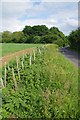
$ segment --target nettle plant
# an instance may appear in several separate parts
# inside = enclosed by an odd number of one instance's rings
[[[28,118],[39,118],[43,119],[50,118],[78,118],[77,97],[77,91],[76,87],[77,81],[76,83],[77,78],[77,74],[76,70],[73,65],[66,60],[58,53],[58,49],[57,45],[47,45],[49,46],[35,48],[32,53],[28,54],[26,54],[21,57],[20,58],[16,57],[16,60],[12,61],[8,64],[5,64],[5,65],[2,71],[2,83],[1,81],[2,87],[2,118]]]
[[[35,50],[33,50],[33,53],[23,55],[21,58],[16,57],[16,60],[13,61],[8,64],[5,64],[5,66],[2,71],[2,75],[3,75],[2,79],[3,87],[2,85],[3,89],[2,100],[3,100],[2,115],[3,118],[9,117],[11,116],[24,118],[27,117],[37,117],[37,111],[38,105],[39,107],[38,100],[40,103],[40,99],[42,99],[42,94],[41,94],[36,92],[42,92],[42,90],[37,90],[40,89],[40,85],[39,87],[41,81],[39,80],[40,78],[41,66],[43,66],[44,61],[44,57],[41,56],[44,56],[44,47],[40,47],[42,48],[38,48]],[[33,115],[33,110],[36,113],[34,114]],[[40,113],[38,113],[40,117],[41,117]],[[39,99],[38,96],[39,94],[40,94]]]

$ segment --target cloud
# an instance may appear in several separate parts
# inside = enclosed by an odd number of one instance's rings
[[[12,19],[10,21],[7,20],[7,21],[3,21],[3,30],[17,31],[17,30],[22,30],[25,27],[25,25],[35,26],[34,25],[44,25],[45,24],[49,28],[53,26],[56,26],[56,20],[53,20],[53,19],[52,20],[49,20],[49,19],[29,19],[22,22],[18,20]],[[14,24],[12,25],[12,23]],[[10,22],[11,21],[11,22]]]
[[[15,1],[11,0],[0,0],[3,2],[55,2],[55,0],[13,0]],[[64,0],[66,1],[62,0],[56,0],[56,2],[78,2],[78,0]]]
[[[69,32],[73,29],[77,28],[78,14],[78,5],[77,3],[63,2],[58,2],[60,3],[54,2],[41,2],[41,0],[38,2],[30,2],[34,0],[28,0],[28,2],[26,2],[26,0],[24,0],[24,2],[21,1],[23,0],[16,0],[16,2],[2,2],[2,29],[3,31],[6,30],[14,31],[21,30],[23,29],[25,25],[32,25],[30,26],[37,25],[42,25],[44,24],[48,26],[49,28],[54,26],[59,27],[60,31],[61,29],[65,34],[69,34]],[[1,22],[1,17],[0,20]]]
[[[13,2],[11,3],[16,2],[16,3],[19,2],[23,2],[21,3],[26,2],[31,2],[31,0],[1,0],[1,2]]]
[[[24,14],[26,11],[27,10],[31,8],[32,7],[32,3],[28,2],[26,4],[23,2],[24,3],[20,2],[18,3],[16,2],[4,2],[6,3],[2,3],[2,19],[16,18],[18,18],[20,16],[24,15]]]
[[[78,20],[74,19],[67,18],[66,20],[66,24],[68,24],[73,27],[78,27]]]

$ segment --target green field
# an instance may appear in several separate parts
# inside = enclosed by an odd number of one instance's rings
[[[19,63],[20,81],[19,79],[18,72],[16,68],[16,61],[13,61],[9,63],[10,67],[9,70],[7,65],[7,83],[6,88],[3,88],[3,94],[2,98],[3,100],[2,117],[5,118],[12,116],[20,118],[34,118],[32,119],[39,118],[43,119],[50,118],[58,119],[62,118],[66,119],[67,117],[68,119],[75,118],[79,118],[78,113],[78,69],[60,53],[58,51],[58,47],[55,45],[52,45],[45,47],[45,49],[41,48],[41,53],[40,55],[39,50],[37,50],[35,58],[36,58],[34,62],[34,54],[32,57],[32,62],[31,67],[29,63],[30,57],[29,55],[25,55],[24,58],[24,68],[22,68],[22,62],[23,58],[19,59]],[[12,80],[12,67],[14,68],[15,78],[17,83],[17,87],[15,87],[15,85]],[[4,67],[2,72],[3,78],[4,81]]]
[[[25,49],[34,47],[41,46],[41,44],[22,44],[8,43],[3,43],[1,44],[0,42],[0,57],[3,56],[7,55],[8,54],[9,54],[20,51],[20,50],[24,50]]]

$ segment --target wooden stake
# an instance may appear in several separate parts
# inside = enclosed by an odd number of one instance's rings
[[[34,55],[34,62],[35,60],[35,50],[33,51]]]
[[[1,83],[1,85],[4,89],[4,86],[2,78],[0,79]]]
[[[19,82],[20,80],[20,73],[18,68],[18,72]]]
[[[30,67],[32,63],[32,54],[30,54]]]
[[[41,55],[41,50],[39,48],[39,52]]]
[[[22,57],[24,63],[24,53],[23,55],[23,59]]]
[[[6,61],[5,63],[5,69],[4,73],[5,71],[4,76],[4,85],[6,88]]]
[[[16,56],[17,67],[18,75],[20,81],[20,77],[19,66],[19,60]]]
[[[12,67],[12,72],[14,85],[15,87],[15,91],[17,88],[17,83],[15,77],[14,69]]]
[[[8,69],[10,72],[10,68],[8,63]]]
[[[16,57],[17,69],[18,71],[18,60],[17,55]]]
[[[24,69],[24,64],[22,59],[22,69]]]

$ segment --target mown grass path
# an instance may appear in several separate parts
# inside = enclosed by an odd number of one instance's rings
[[[6,55],[13,54],[11,53],[22,51],[20,50],[25,50],[29,48],[37,47],[43,45],[41,44],[26,44],[12,43],[3,43],[1,44],[0,42],[0,57],[2,57]]]
[[[5,63],[6,61],[6,63],[13,59],[17,56],[21,56],[23,54],[29,53],[34,49],[32,48],[27,48],[29,49],[18,51],[20,52],[15,52],[13,53],[0,58],[0,66],[4,65]]]

